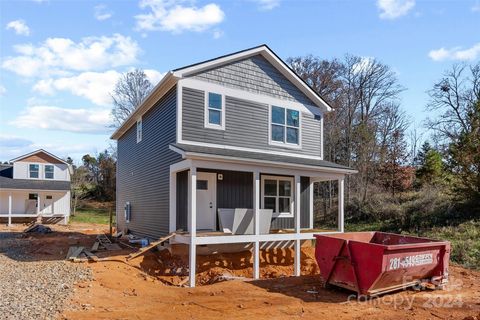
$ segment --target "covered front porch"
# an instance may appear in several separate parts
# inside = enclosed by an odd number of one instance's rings
[[[295,249],[294,264],[294,275],[300,275],[300,246],[302,241],[314,239],[314,234],[344,232],[344,209],[343,202],[345,174],[355,172],[347,167],[340,168],[324,167],[294,163],[267,162],[254,159],[234,159],[216,155],[183,153],[184,160],[170,166],[170,232],[177,232],[172,242],[189,244],[190,286],[195,286],[196,245],[251,243],[253,248],[253,279],[259,279],[259,257],[260,245],[265,242],[284,241],[292,241]],[[330,180],[338,180],[338,208],[336,226],[323,227],[314,225],[313,202],[313,183]],[[232,223],[227,227],[221,211],[232,211],[234,222],[240,216],[242,220],[231,230]]]
[[[15,220],[41,218],[59,218],[56,220],[62,220],[66,224],[68,221],[70,200],[69,191],[49,190],[28,189],[24,190],[16,189],[6,189],[2,188],[0,191],[0,218],[5,219],[8,225],[11,225]]]

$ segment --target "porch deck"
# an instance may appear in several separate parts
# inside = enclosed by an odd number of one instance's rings
[[[260,241],[258,242],[277,241],[302,240],[314,239],[314,234],[327,234],[340,233],[340,231],[332,229],[303,229],[298,233],[293,229],[282,229],[278,230],[273,230],[267,234],[237,234],[225,233],[221,231],[201,230],[197,230],[195,238],[195,244],[199,245],[208,244],[236,243]],[[190,244],[192,241],[190,232],[177,232],[172,241],[172,243],[177,243]]]

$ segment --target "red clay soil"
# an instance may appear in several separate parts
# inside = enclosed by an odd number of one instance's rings
[[[480,320],[480,272],[466,269],[453,265],[450,269],[450,282],[445,291],[420,291],[406,290],[366,301],[358,301],[350,292],[338,289],[324,289],[321,285],[321,279],[314,259],[313,248],[304,247],[302,251],[302,277],[289,277],[293,272],[293,258],[291,249],[273,250],[262,253],[261,271],[262,281],[242,280],[221,281],[227,278],[243,277],[250,278],[252,274],[251,254],[247,252],[197,257],[197,284],[204,284],[192,289],[173,285],[187,280],[188,264],[185,258],[170,255],[168,251],[151,252],[125,263],[125,256],[131,249],[98,254],[120,260],[86,264],[92,269],[95,280],[77,284],[74,294],[62,317],[66,319],[244,319],[289,319],[293,318],[318,319],[451,319]],[[79,244],[91,246],[99,229],[93,225],[79,224],[68,227],[53,227],[56,232],[46,235],[28,235],[32,242],[32,252],[40,259],[63,259],[69,246]]]

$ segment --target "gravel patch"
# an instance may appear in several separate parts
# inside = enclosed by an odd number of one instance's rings
[[[33,319],[57,319],[62,311],[66,308],[65,304],[72,293],[76,283],[92,279],[92,273],[89,267],[65,261],[41,261],[28,254],[28,248],[31,243],[30,239],[24,239],[17,233],[0,233],[0,319],[18,319],[26,320]]]

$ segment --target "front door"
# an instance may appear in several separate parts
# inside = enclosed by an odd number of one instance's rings
[[[43,209],[42,213],[45,214],[53,214],[53,196],[51,195],[46,195],[43,202]]]
[[[216,173],[202,172],[197,172],[197,218],[197,230],[216,230]]]

